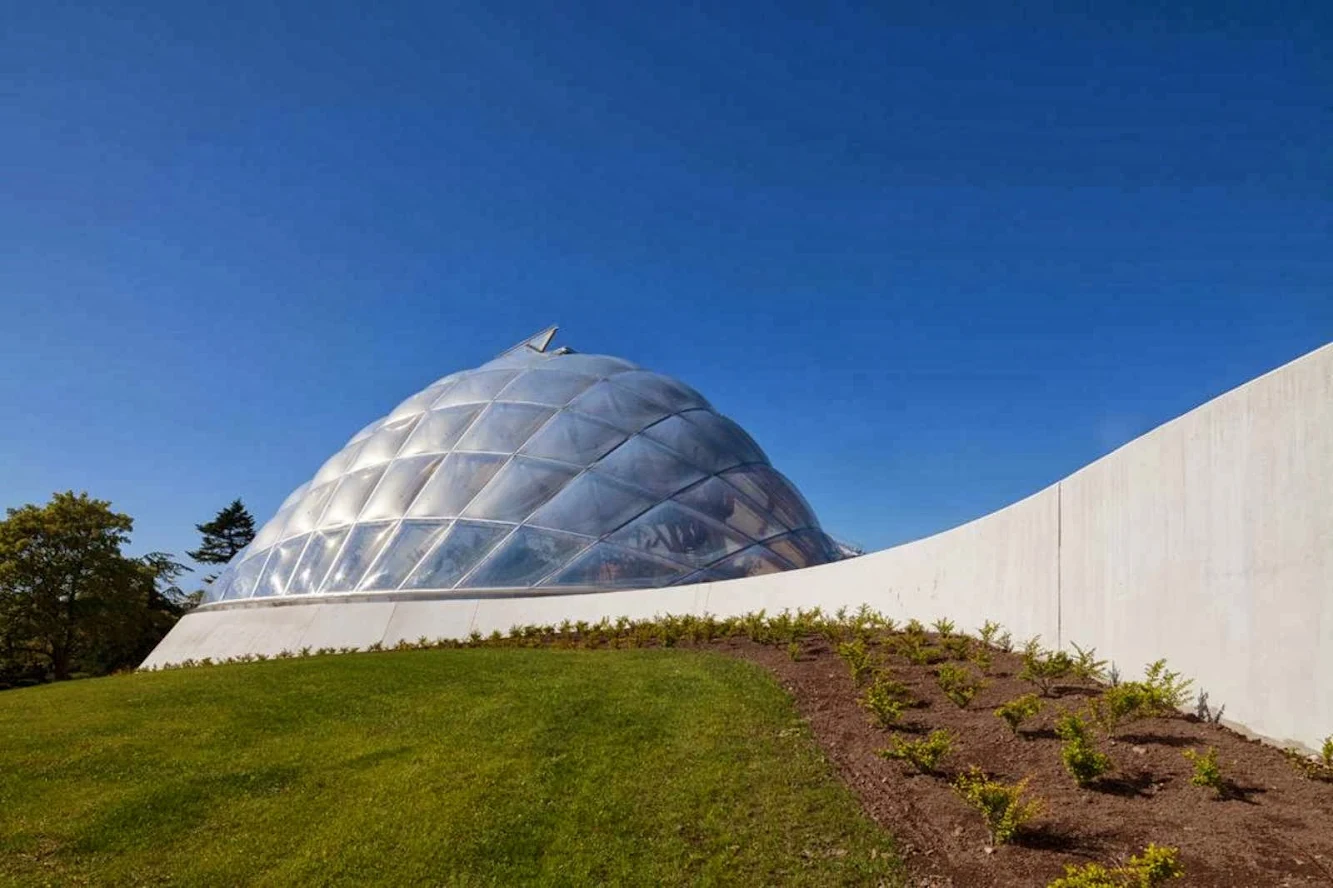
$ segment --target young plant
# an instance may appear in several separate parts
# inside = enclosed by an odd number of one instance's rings
[[[859,686],[864,678],[874,669],[870,653],[863,640],[857,639],[839,644],[837,650],[838,655],[847,663],[853,682]]]
[[[1006,722],[1013,733],[1018,737],[1020,727],[1024,721],[1036,716],[1040,711],[1043,705],[1041,698],[1036,693],[1029,693],[1007,702],[996,709],[994,714]]]
[[[1227,794],[1227,783],[1222,773],[1214,748],[1209,747],[1205,753],[1200,753],[1192,749],[1183,750],[1183,756],[1193,763],[1193,773],[1190,779],[1191,785],[1212,788],[1217,798],[1224,798]]]
[[[1027,777],[1011,785],[990,778],[979,768],[974,765],[967,773],[959,775],[953,785],[958,794],[981,813],[993,845],[1005,844],[1011,840],[1024,825],[1041,812],[1042,806],[1040,801],[1026,797]]]
[[[1065,651],[1043,651],[1033,648],[1031,641],[1023,654],[1023,666],[1018,675],[1021,680],[1028,681],[1036,685],[1044,696],[1051,696],[1050,692],[1056,682],[1069,676],[1073,668],[1073,661]]]
[[[986,620],[978,631],[978,637],[983,644],[989,647],[994,647],[999,637],[999,633],[1002,628],[1001,624],[990,620]]]
[[[945,659],[945,653],[941,648],[925,644],[925,635],[914,634],[909,632],[900,637],[897,642],[897,649],[900,654],[911,663],[915,665],[927,665]]]
[[[1215,726],[1219,724],[1225,711],[1225,703],[1213,711],[1209,702],[1209,694],[1205,691],[1200,691],[1195,704],[1195,716],[1202,722]]]
[[[787,653],[790,659],[794,662],[799,660],[802,651],[801,646],[798,642],[792,641],[787,646]]]
[[[877,725],[883,728],[889,728],[899,720],[904,710],[912,705],[914,701],[908,688],[900,682],[894,680],[884,673],[880,673],[866,690],[859,702],[871,715]]]
[[[1106,669],[1107,661],[1095,659],[1095,648],[1084,650],[1076,644],[1070,643],[1077,654],[1071,666],[1071,672],[1077,678],[1084,681],[1104,683],[1106,678]]]
[[[965,708],[983,687],[984,683],[974,676],[967,667],[947,662],[936,671],[939,685],[947,697],[960,708]]]
[[[988,674],[993,664],[993,658],[989,648],[984,645],[979,644],[971,646],[967,654],[967,660],[978,668],[984,676]]]
[[[1333,782],[1333,734],[1323,741],[1321,750],[1318,755],[1308,756],[1296,750],[1290,749],[1283,750],[1289,761],[1309,779],[1313,779]]]
[[[1144,681],[1121,682],[1107,689],[1090,706],[1093,718],[1110,737],[1121,724],[1134,719],[1165,716],[1177,711],[1188,699],[1191,680],[1181,680],[1179,674],[1166,669],[1165,660],[1159,660],[1147,666]]]
[[[1150,707],[1154,715],[1169,715],[1181,709],[1189,699],[1189,690],[1193,683],[1193,680],[1181,680],[1179,673],[1166,670],[1166,661],[1162,659],[1149,665],[1145,671],[1145,678],[1142,683],[1148,694]]]
[[[1150,843],[1141,856],[1133,856],[1127,865],[1110,869],[1094,862],[1081,867],[1066,864],[1066,875],[1049,883],[1047,888],[1158,888],[1169,880],[1184,875],[1184,870],[1178,859],[1178,848],[1161,846]]]
[[[932,624],[940,638],[944,639],[949,637],[953,634],[956,627],[954,622],[945,618],[939,618]]]
[[[879,750],[877,754],[886,759],[905,761],[922,773],[936,773],[941,760],[952,751],[953,741],[952,735],[944,729],[933,731],[926,739],[913,741],[905,740],[899,735],[894,735],[888,748]]]
[[[1079,715],[1070,712],[1057,720],[1055,731],[1064,742],[1061,749],[1061,757],[1066,769],[1075,779],[1080,786],[1087,786],[1113,768],[1110,758],[1096,749],[1091,740],[1087,726]]]

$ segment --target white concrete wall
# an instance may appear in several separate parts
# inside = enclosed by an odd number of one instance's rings
[[[1145,663],[1164,656],[1227,708],[1228,721],[1268,739],[1312,745],[1333,730],[1333,372],[1333,345],[1326,346],[1158,428],[1046,490],[971,523],[922,540],[845,562],[781,574],[680,588],[532,598],[322,604],[207,610],[186,616],[143,665],[148,667],[195,658],[382,643],[503,631],[512,625],[688,612],[731,615],[760,610],[870,605],[897,619],[947,617],[972,630],[987,618],[1001,622],[1020,639],[1039,633],[1050,645],[1080,644],[1114,660],[1126,676],[1137,675]]]

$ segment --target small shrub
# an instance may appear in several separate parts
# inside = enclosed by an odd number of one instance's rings
[[[894,680],[882,672],[874,680],[860,699],[860,703],[872,716],[878,727],[888,728],[899,720],[904,710],[912,705],[914,701],[908,688],[900,682]]]
[[[1170,671],[1166,669],[1166,661],[1162,659],[1149,665],[1145,671],[1145,678],[1142,683],[1148,693],[1150,706],[1156,715],[1166,715],[1176,712],[1184,706],[1189,698],[1189,690],[1194,681],[1180,679],[1180,673]]]
[[[1170,879],[1183,876],[1184,870],[1178,859],[1178,849],[1149,843],[1142,856],[1133,856],[1126,865],[1112,869],[1093,863],[1082,866],[1066,865],[1066,875],[1049,883],[1047,888],[1158,888]]]
[[[965,635],[958,634],[942,638],[938,646],[944,653],[947,658],[961,661],[969,659],[973,647],[972,640]]]
[[[1209,747],[1205,753],[1200,753],[1192,749],[1183,750],[1183,756],[1193,763],[1193,773],[1190,779],[1191,784],[1196,786],[1212,788],[1217,798],[1224,798],[1227,794],[1227,784],[1217,760],[1215,748]]]
[[[947,697],[960,708],[965,708],[982,688],[985,684],[973,675],[967,667],[949,663],[939,666],[937,677],[939,685]]]
[[[1164,659],[1147,666],[1144,680],[1139,682],[1121,682],[1105,690],[1090,706],[1093,718],[1108,735],[1113,735],[1121,724],[1131,720],[1169,715],[1177,711],[1186,702],[1192,681],[1180,679],[1180,674],[1166,669]]]
[[[837,649],[838,656],[847,663],[853,682],[859,686],[864,678],[874,669],[870,653],[864,641],[858,638],[852,641],[840,643]]]
[[[954,622],[944,618],[939,618],[932,624],[938,635],[942,638],[948,638],[953,634],[956,627]]]
[[[1070,643],[1076,654],[1071,666],[1071,672],[1077,678],[1084,681],[1103,683],[1106,678],[1106,670],[1107,660],[1095,660],[1095,648],[1091,648],[1086,651],[1076,644]]]
[[[953,785],[960,796],[981,813],[993,845],[1008,843],[1025,824],[1040,813],[1042,806],[1040,801],[1026,797],[1027,777],[1011,785],[988,778],[978,767],[974,766],[966,773],[958,776]]]
[[[802,651],[801,646],[798,642],[792,641],[787,646],[787,652],[790,660],[795,661],[799,660]]]
[[[1205,691],[1200,691],[1195,704],[1195,716],[1204,723],[1216,726],[1221,722],[1225,709],[1225,705],[1219,706],[1216,710],[1212,709],[1209,703],[1209,694]]]
[[[1057,720],[1055,731],[1064,742],[1061,749],[1061,758],[1066,769],[1075,779],[1080,786],[1086,786],[1113,768],[1110,758],[1096,749],[1091,740],[1087,726],[1078,714],[1068,713]]]
[[[915,665],[927,665],[946,659],[946,654],[941,648],[926,644],[924,635],[906,633],[898,639],[896,647],[899,653],[910,662]]]
[[[925,626],[918,620],[912,617],[905,625],[903,630],[906,634],[920,636],[925,634]]]
[[[993,664],[993,659],[989,648],[984,645],[972,645],[970,650],[967,655],[967,660],[974,665],[981,671],[983,675],[988,674]]]
[[[978,636],[981,642],[985,645],[991,647],[997,646],[996,643],[999,638],[999,633],[1002,628],[1001,624],[990,620],[986,620],[978,631]]]
[[[1040,711],[1043,705],[1041,698],[1036,693],[1029,693],[1016,698],[1003,704],[995,710],[995,715],[1003,719],[1015,735],[1019,735],[1019,729],[1023,722],[1037,715]]]
[[[953,738],[949,731],[941,729],[934,731],[925,739],[912,741],[903,739],[901,735],[894,735],[888,748],[879,750],[877,754],[886,759],[905,761],[922,773],[935,773],[940,763],[952,750]]]
[[[1042,651],[1032,647],[1031,641],[1023,654],[1023,666],[1018,675],[1021,680],[1028,681],[1036,685],[1044,696],[1050,696],[1050,692],[1056,682],[1069,676],[1073,668],[1073,661],[1065,651]]]

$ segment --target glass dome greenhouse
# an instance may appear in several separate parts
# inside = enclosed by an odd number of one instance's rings
[[[481,590],[524,590],[524,594],[658,587],[763,574],[838,560],[840,549],[822,530],[810,506],[746,433],[688,386],[618,358],[550,348],[553,327],[480,367],[441,378],[359,432],[296,491],[207,589],[206,604],[280,596],[410,594],[469,597]]]

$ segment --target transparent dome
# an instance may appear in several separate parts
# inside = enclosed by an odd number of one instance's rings
[[[480,589],[522,589],[537,593],[656,587],[755,575],[838,560],[839,548],[821,529],[807,502],[744,431],[686,385],[618,358],[548,349],[554,327],[476,369],[449,375],[422,390],[361,431],[283,502],[277,513],[207,589],[206,602],[282,596],[406,593],[470,596]]]

